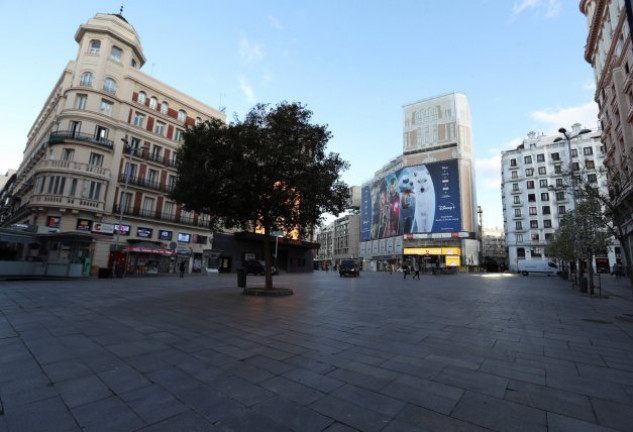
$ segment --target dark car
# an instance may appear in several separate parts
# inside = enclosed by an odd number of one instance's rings
[[[359,269],[357,264],[355,260],[342,260],[338,267],[340,277],[346,276],[350,276],[359,277]]]
[[[261,275],[265,275],[266,266],[264,260],[246,260],[243,264],[243,266],[246,270],[247,274]],[[278,272],[276,267],[272,265],[271,270],[271,274],[275,276]]]

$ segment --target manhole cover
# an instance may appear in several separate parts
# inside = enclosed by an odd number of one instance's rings
[[[611,324],[611,322],[598,319],[583,319],[583,321],[595,323],[602,324]]]

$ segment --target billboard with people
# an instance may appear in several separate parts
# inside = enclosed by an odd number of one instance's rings
[[[427,164],[405,167],[377,178],[362,186],[361,209],[361,241],[366,241],[413,233],[457,232],[461,230],[461,214],[459,180],[457,159]]]

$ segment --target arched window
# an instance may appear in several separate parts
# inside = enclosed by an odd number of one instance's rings
[[[94,55],[99,54],[100,50],[101,44],[100,40],[91,40],[90,44],[90,48],[89,53]]]
[[[164,100],[161,104],[160,108],[160,112],[163,114],[167,114],[168,112],[169,106],[167,102],[165,101]]]
[[[105,91],[111,93],[116,93],[117,88],[117,84],[115,80],[111,78],[106,78],[104,82],[103,89]]]
[[[122,51],[119,47],[115,46],[114,45],[111,49],[110,55],[110,59],[115,60],[113,61],[121,62],[122,56]]]
[[[90,87],[92,86],[93,78],[93,74],[90,72],[84,72],[81,77],[80,84],[82,86],[86,86]]]
[[[187,115],[185,111],[181,109],[181,110],[178,111],[178,118],[177,116],[178,121],[185,122],[186,120]]]
[[[138,95],[137,102],[140,104],[144,104],[146,100],[146,93],[142,91],[140,91]]]
[[[157,99],[155,97],[151,97],[149,107],[152,109],[156,109],[158,104]]]

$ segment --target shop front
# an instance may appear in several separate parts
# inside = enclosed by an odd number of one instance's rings
[[[141,245],[127,246],[118,251],[110,252],[109,267],[118,278],[127,275],[150,275],[165,274],[173,272],[175,267],[176,251],[169,249],[165,249],[151,243]]]

